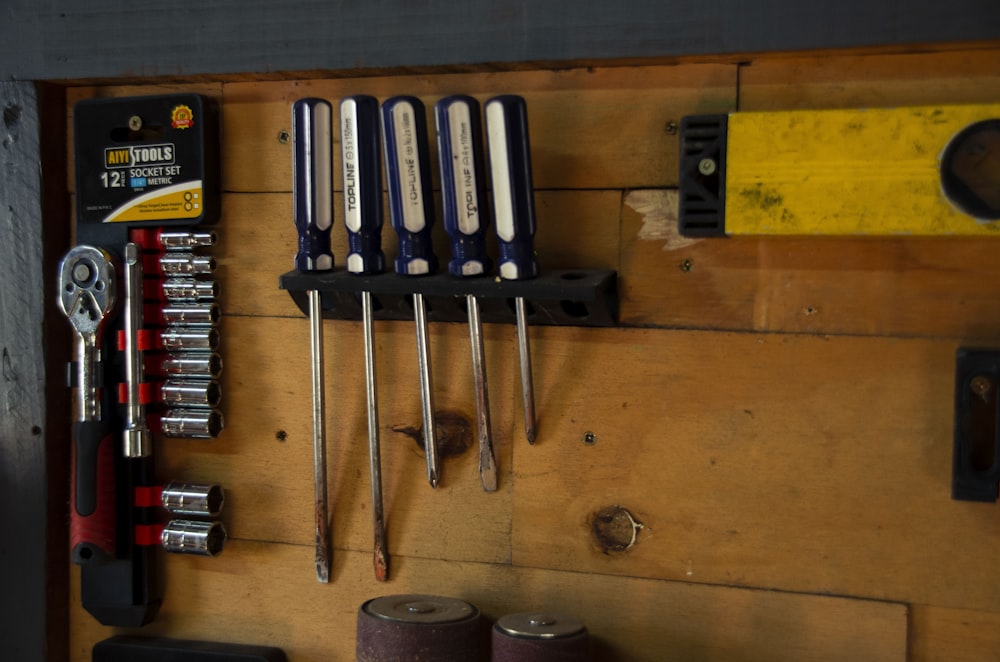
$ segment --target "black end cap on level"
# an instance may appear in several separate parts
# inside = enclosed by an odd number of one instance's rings
[[[679,195],[679,233],[688,237],[725,237],[725,206],[726,154],[728,114],[709,115],[687,116],[682,119],[680,132]]]

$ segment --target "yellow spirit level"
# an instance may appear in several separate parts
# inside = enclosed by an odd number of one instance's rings
[[[680,172],[680,232],[686,236],[770,235],[1000,235],[1000,104],[857,110],[754,112],[685,117],[682,122]]]

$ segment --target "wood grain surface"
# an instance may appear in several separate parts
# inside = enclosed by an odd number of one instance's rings
[[[995,243],[984,239],[739,238],[691,240],[677,234],[677,123],[688,113],[995,101],[1000,91],[1000,48],[961,51],[750,58],[744,63],[659,64],[503,72],[450,73],[71,88],[65,111],[78,99],[192,89],[221,102],[224,193],[215,254],[222,289],[225,431],[214,441],[156,439],[161,478],[219,482],[227,489],[230,544],[218,558],[161,558],[167,600],[148,634],[280,645],[293,661],[352,659],[356,610],[368,597],[425,591],[468,599],[492,619],[515,610],[546,609],[574,612],[588,624],[601,660],[965,660],[994,658],[1000,599],[1000,521],[996,505],[950,499],[954,356],[958,347],[1000,345],[1000,267]],[[465,324],[432,324],[431,352],[438,416],[450,425],[441,488],[430,490],[416,433],[421,424],[413,323],[381,321],[376,327],[384,482],[392,571],[387,585],[372,577],[362,340],[357,321],[325,321],[330,494],[334,545],[332,583],[316,584],[312,562],[312,463],[308,323],[277,282],[292,266],[290,107],[298,97],[413,94],[429,103],[456,91],[484,98],[501,93],[522,93],[529,102],[538,214],[537,253],[543,268],[609,268],[619,272],[620,324],[617,328],[532,327],[531,337],[540,440],[532,447],[524,440],[514,327],[487,323],[484,337],[501,489],[488,495],[479,488],[472,431],[474,407],[468,335]],[[94,642],[112,634],[80,610],[76,572],[71,573],[70,659],[85,661]],[[338,262],[347,249],[340,226],[332,238]],[[393,256],[396,238],[386,225],[385,248]],[[449,250],[442,232],[435,245],[441,256]]]
[[[388,585],[379,585],[371,578],[368,555],[356,552],[342,553],[342,573],[330,586],[318,586],[310,572],[311,548],[235,540],[226,551],[229,561],[174,556],[166,560],[167,600],[157,620],[142,632],[153,636],[282,645],[290,660],[298,662],[346,661],[354,659],[356,613],[365,599],[399,592],[454,596],[474,604],[491,622],[505,614],[541,608],[578,614],[591,632],[594,659],[657,661],[667,659],[733,661],[871,660],[879,662],[905,660],[907,610],[904,605],[836,597],[738,589],[641,579],[589,575],[584,582],[577,573],[501,565],[409,557],[398,560],[397,577]],[[90,647],[109,633],[87,620],[75,622],[74,659],[88,659]],[[70,597],[78,599],[75,584]]]

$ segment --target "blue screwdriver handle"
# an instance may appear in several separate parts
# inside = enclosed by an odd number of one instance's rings
[[[348,237],[347,271],[357,274],[381,274],[385,268],[385,257],[381,247],[381,236],[383,221],[382,184],[379,148],[379,103],[375,97],[364,95],[345,97],[340,105],[341,148],[345,219]]]
[[[462,277],[486,274],[492,269],[492,262],[486,254],[486,234],[489,219],[484,204],[486,197],[481,142],[480,106],[477,100],[469,96],[455,95],[440,100],[435,106],[435,119],[441,182],[444,225],[451,241],[452,257],[448,265],[449,274]]]
[[[391,223],[398,236],[399,246],[395,269],[400,275],[422,275],[436,272],[438,264],[433,250],[431,232],[434,216],[425,111],[423,103],[414,97],[398,96],[384,101],[381,109],[382,132]]]
[[[511,280],[529,279],[537,276],[539,269],[534,252],[534,239],[536,224],[527,113],[524,98],[514,95],[504,95],[489,99],[485,105],[485,119],[494,207],[494,220],[499,241],[499,276]]]
[[[293,140],[294,147],[293,170],[294,219],[298,234],[298,250],[295,257],[295,267],[301,271],[328,271],[334,268],[334,258],[330,246],[330,233],[333,219],[332,152],[332,107],[326,100],[314,98],[304,98],[293,103],[292,116]]]

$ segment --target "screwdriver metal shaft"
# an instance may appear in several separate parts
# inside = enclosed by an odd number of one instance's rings
[[[395,265],[396,273],[406,276],[417,276],[430,274],[437,270],[437,259],[433,251],[431,236],[434,215],[426,131],[426,120],[423,102],[413,97],[400,96],[386,100],[382,106],[382,132],[392,225],[399,237],[399,253]],[[432,487],[437,487],[440,479],[431,377],[425,301],[420,291],[413,293],[413,301],[417,338],[424,440],[428,480]]]
[[[419,380],[421,393],[422,416],[424,423],[424,438],[426,453],[427,474],[429,482],[432,488],[436,488],[441,480],[438,465],[437,438],[434,410],[432,381],[430,363],[430,353],[425,302],[422,293],[416,291],[413,295],[413,301],[417,339]]]
[[[372,294],[368,291],[362,291],[364,340],[365,348],[369,449],[374,541],[373,563],[376,579],[380,581],[387,581],[389,573],[389,556],[385,528],[385,519],[383,507],[380,449],[379,419],[376,386],[375,352],[372,307]]]
[[[493,191],[495,223],[500,246],[499,274],[501,278],[514,280],[535,278],[538,272],[538,266],[534,256],[535,213],[526,104],[523,98],[515,95],[504,95],[488,100],[485,106],[486,131]],[[515,297],[515,305],[525,427],[525,432],[528,442],[534,444],[536,437],[536,423],[530,351],[528,337],[526,300],[522,297]]]
[[[522,297],[515,297],[515,308],[522,393],[522,404],[525,422],[525,434],[529,444],[534,444],[536,440],[536,420],[530,348],[528,330],[526,300]]]
[[[327,583],[329,580],[330,556],[331,548],[328,524],[326,459],[326,438],[324,376],[322,316],[321,297],[318,291],[311,289],[308,293],[312,365],[313,433],[314,474],[315,526],[315,563],[318,582]]]
[[[496,491],[498,486],[497,469],[493,446],[487,381],[485,363],[485,353],[478,298],[467,294],[467,303],[473,370],[476,394],[477,425],[479,444],[479,472],[484,491]]]
[[[485,199],[478,101],[471,97],[456,94],[441,100],[435,106],[435,119],[441,181],[444,224],[451,241],[452,257],[448,265],[449,273],[460,278],[477,277],[488,273],[492,265],[486,253],[485,238],[488,215],[481,207],[480,200]],[[473,295],[466,295],[474,381],[479,455],[479,472],[484,491],[495,491],[497,487],[497,468],[494,453],[485,362],[485,354],[478,298]]]
[[[381,249],[382,209],[382,193],[379,158],[379,135],[378,102],[374,97],[359,95],[343,99],[340,106],[345,219],[348,236],[347,270],[356,274],[376,274],[384,271],[384,255]],[[373,299],[370,291],[362,291],[361,296],[367,397],[368,431],[374,547],[373,562],[376,580],[387,581],[389,572],[389,557],[383,508],[379,422],[373,317]]]
[[[294,142],[293,181],[295,220],[299,241],[295,260],[296,268],[303,272],[326,271],[333,269],[333,256],[330,250],[329,237],[332,220],[332,108],[326,100],[309,98],[296,101],[293,107],[293,138]],[[311,289],[308,293],[312,368],[313,425],[315,565],[317,580],[326,584],[329,580],[331,547],[327,499],[326,446],[324,363],[321,294]]]

